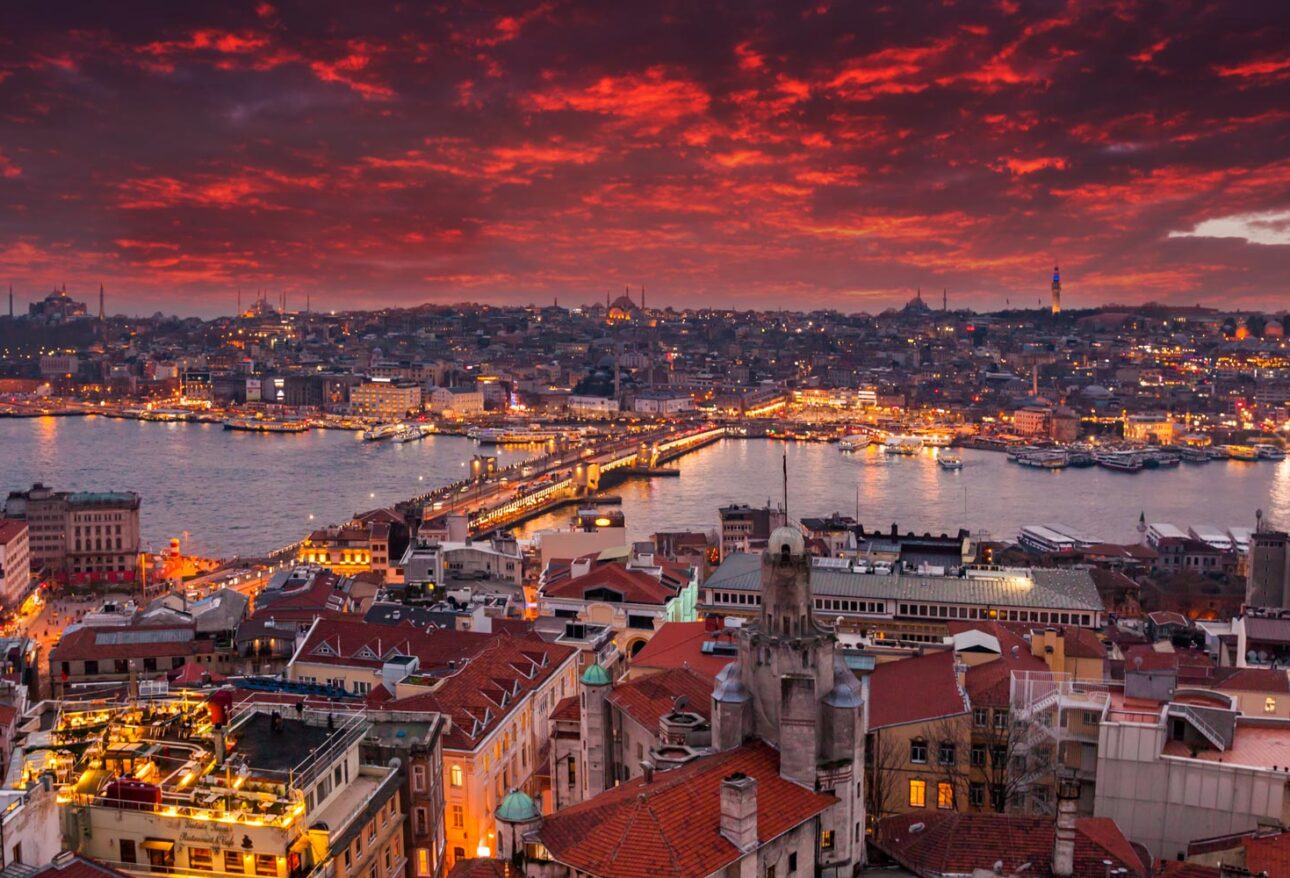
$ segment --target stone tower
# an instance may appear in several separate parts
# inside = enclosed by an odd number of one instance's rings
[[[607,698],[612,689],[612,681],[607,671],[598,664],[589,665],[581,678],[580,732],[582,756],[579,774],[581,801],[585,801],[613,785],[609,772]]]
[[[1061,295],[1062,289],[1060,277],[1059,267],[1055,265],[1054,267],[1051,288],[1051,311],[1053,315],[1057,315],[1061,313]]]
[[[731,749],[751,738],[766,740],[780,751],[780,775],[805,787],[833,793],[840,801],[821,816],[821,833],[828,833],[831,845],[821,845],[820,865],[831,870],[863,863],[864,823],[863,803],[864,717],[860,682],[847,666],[833,631],[814,620],[810,557],[801,532],[787,525],[774,530],[762,558],[760,621],[739,630],[737,659],[718,675],[712,703],[713,746],[720,750]]]

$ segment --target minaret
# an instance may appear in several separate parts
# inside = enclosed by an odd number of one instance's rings
[[[942,308],[943,312],[948,312],[948,308],[947,289],[943,287],[943,297]]]
[[[103,283],[100,284],[99,301],[99,307],[98,318],[100,322],[103,322],[105,318],[105,293]]]
[[[12,285],[11,283],[9,286],[9,316],[11,319],[14,318],[14,295]]]
[[[1055,265],[1054,267],[1051,288],[1051,312],[1054,316],[1061,313],[1061,282],[1060,278],[1059,267]]]

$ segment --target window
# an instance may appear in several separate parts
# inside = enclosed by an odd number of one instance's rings
[[[775,865],[767,865],[765,872],[765,878],[776,878],[776,869]]]
[[[926,763],[928,759],[928,746],[926,741],[915,739],[910,743],[910,761],[914,763]]]
[[[416,874],[419,876],[427,876],[431,874],[430,855],[429,849],[425,848],[418,848],[416,852]]]
[[[796,873],[797,869],[797,852],[790,852],[788,860],[788,871],[790,875]]]
[[[463,786],[464,778],[464,773],[461,765],[455,764],[450,767],[450,783],[452,787],[459,788]]]
[[[909,805],[912,807],[925,807],[926,782],[918,779],[909,781]]]
[[[211,849],[191,847],[188,853],[190,869],[208,871],[213,871],[213,858]]]
[[[999,767],[1003,766],[1007,760],[1007,750],[1006,746],[1000,745],[996,745],[991,748],[991,761],[992,765]]]
[[[1265,712],[1272,713],[1276,711],[1276,699],[1270,696],[1266,698],[1264,708]]]
[[[940,743],[938,753],[938,760],[941,765],[954,765],[956,760],[956,746],[954,742],[943,742]]]
[[[465,852],[464,848],[458,847],[453,847],[453,855],[455,860],[460,860],[465,858]]]
[[[980,808],[984,807],[985,799],[985,784],[978,782],[973,782],[969,784],[969,805],[973,807]]]
[[[264,878],[275,878],[278,874],[276,856],[269,854],[255,854],[255,874]]]
[[[414,834],[421,835],[427,833],[427,810],[421,806],[413,809],[413,824]]]
[[[223,856],[224,863],[223,870],[230,873],[243,873],[243,859],[241,853],[236,851],[226,850]],[[349,851],[346,851],[347,856]]]
[[[987,724],[988,708],[974,708],[973,713],[973,723],[975,727],[982,728]]]
[[[98,662],[97,660],[86,660],[84,663],[84,671],[86,675],[97,675],[99,671]]]
[[[120,861],[124,863],[133,864],[137,862],[136,848],[134,840],[122,838],[119,841],[120,857]]]
[[[820,838],[820,849],[823,851],[831,851],[834,846],[834,830],[822,830]]]
[[[972,745],[970,752],[970,764],[974,767],[984,767],[986,763],[986,753],[984,745]]]
[[[953,809],[954,805],[954,793],[953,784],[946,782],[939,782],[937,789],[937,807],[940,809]]]
[[[452,805],[452,824],[454,828],[464,828],[464,809],[462,805]]]
[[[1085,725],[1098,725],[1100,722],[1100,714],[1095,711],[1084,711],[1083,716],[1083,721]]]
[[[994,713],[994,725],[996,729],[1005,730],[1008,726],[1009,714],[1007,710],[996,709]]]
[[[143,662],[145,672],[146,671],[157,671],[157,661],[156,657],[144,657]]]

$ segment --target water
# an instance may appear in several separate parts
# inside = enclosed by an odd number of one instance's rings
[[[622,497],[630,538],[641,539],[658,530],[715,530],[718,506],[736,502],[758,505],[782,495],[781,454],[787,451],[790,478],[789,503],[791,515],[855,514],[858,493],[860,520],[868,527],[940,532],[963,528],[1010,540],[1023,524],[1061,522],[1110,541],[1135,541],[1138,514],[1180,525],[1253,526],[1255,509],[1262,508],[1271,523],[1290,526],[1290,462],[1216,462],[1128,474],[1096,468],[1049,471],[1017,466],[998,453],[964,450],[961,471],[942,471],[930,450],[912,458],[887,456],[875,449],[845,455],[835,445],[730,439],[681,458],[679,478],[628,481],[612,490]],[[297,540],[311,528],[348,519],[355,512],[389,504],[462,477],[478,445],[462,437],[431,437],[413,444],[363,443],[345,431],[314,431],[301,435],[263,435],[222,430],[220,425],[142,422],[102,418],[0,419],[0,491],[26,489],[36,480],[66,490],[133,490],[141,493],[144,544],[158,550],[172,537],[187,535],[186,551],[215,556],[262,553]],[[568,510],[533,520],[523,532],[567,523]],[[502,465],[529,455],[528,449],[496,450]]]
[[[158,551],[173,537],[184,537],[184,551],[214,557],[260,554],[293,542],[315,527],[347,520],[355,513],[387,505],[465,477],[467,461],[482,449],[465,437],[433,436],[414,443],[364,442],[349,431],[313,430],[299,435],[261,434],[224,430],[221,424],[146,422],[98,417],[46,419],[0,419],[0,490],[25,490],[38,480],[58,490],[134,490],[142,496],[141,519],[144,546]],[[502,465],[531,455],[529,450],[490,449]]]

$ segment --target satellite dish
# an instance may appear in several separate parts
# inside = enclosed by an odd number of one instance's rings
[[[679,712],[685,709],[688,705],[688,697],[685,695],[677,695],[673,701],[673,707],[674,711]]]

